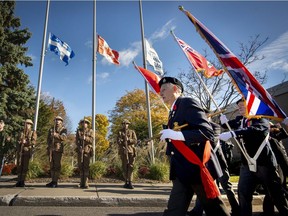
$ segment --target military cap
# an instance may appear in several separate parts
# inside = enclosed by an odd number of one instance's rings
[[[85,121],[86,123],[91,124],[91,122],[87,119],[83,119],[80,121],[81,123]]]
[[[181,89],[181,93],[183,93],[184,89],[183,85],[182,84],[177,78],[171,77],[163,77],[159,82],[159,87],[161,88],[162,85],[166,83],[171,83],[180,87]]]
[[[55,120],[61,120],[63,123],[63,118],[61,116],[57,116],[56,115]]]
[[[33,125],[33,121],[30,119],[26,119],[25,122],[26,124],[30,124]]]
[[[126,119],[125,118],[122,122],[122,124],[130,124],[130,122]]]

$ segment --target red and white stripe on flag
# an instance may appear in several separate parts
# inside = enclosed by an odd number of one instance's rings
[[[119,59],[119,53],[116,51],[111,49],[106,41],[99,35],[98,36],[98,41],[97,52],[98,52],[102,55],[110,62],[114,64],[119,65],[120,63],[118,59]]]

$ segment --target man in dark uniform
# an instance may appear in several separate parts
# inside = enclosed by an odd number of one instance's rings
[[[118,152],[121,158],[122,162],[122,170],[124,171],[123,175],[125,179],[124,189],[125,188],[132,189],[135,187],[132,185],[133,175],[133,170],[136,154],[135,144],[137,143],[137,137],[135,131],[128,128],[130,123],[126,118],[122,122],[122,128],[118,133],[117,141],[118,143]]]
[[[269,137],[269,120],[262,118],[255,118],[249,119],[245,118],[247,113],[246,108],[246,102],[244,99],[240,99],[237,103],[239,110],[240,116],[238,116],[233,120],[228,121],[225,115],[220,115],[220,120],[223,127],[228,128],[224,124],[228,123],[233,130],[233,131],[225,132],[220,134],[219,139],[226,141],[233,137],[234,137],[240,140],[240,144],[244,150],[246,156],[245,158],[242,151],[241,160],[242,164],[240,168],[240,176],[238,184],[238,197],[241,210],[241,216],[252,216],[252,204],[253,194],[258,183],[263,183],[267,189],[281,216],[288,216],[288,204],[281,189],[281,180],[278,172],[276,159],[270,145],[267,141]],[[249,165],[251,161],[254,162],[254,166]],[[249,163],[246,161],[248,157]]]
[[[93,155],[93,149],[92,145],[93,141],[93,130],[89,129],[88,125],[90,125],[90,121],[89,120],[84,118],[84,119],[80,121],[80,126],[77,130],[76,135],[76,141],[78,160],[78,165],[80,173],[80,188],[85,188],[85,189],[89,188],[88,182],[89,176],[89,174],[90,160]]]
[[[8,135],[4,128],[5,126],[4,118],[0,117],[0,176],[1,176],[3,168],[5,162],[5,158],[6,158],[8,153],[14,148],[13,144],[11,143],[11,139]]]
[[[61,161],[64,148],[64,141],[66,140],[67,136],[67,131],[65,127],[63,125],[63,120],[61,116],[57,116],[54,120],[54,124],[52,128],[49,129],[47,140],[48,147],[47,148],[47,152],[49,159],[51,176],[52,180],[50,183],[46,184],[47,187],[51,187],[54,188],[58,186],[58,180],[60,175],[61,169]]]
[[[36,144],[37,136],[36,131],[32,130],[33,121],[29,119],[27,119],[24,126],[23,133],[22,131],[18,140],[17,151],[17,170],[18,180],[15,186],[18,187],[24,187],[25,185],[25,180],[28,170],[29,163],[35,146]]]
[[[214,141],[214,135],[213,130],[202,108],[197,101],[189,97],[182,97],[183,87],[182,83],[178,79],[171,77],[164,77],[159,81],[160,94],[164,102],[170,105],[171,109],[169,114],[168,129],[161,130],[161,140],[166,140],[167,144],[167,149],[166,153],[170,159],[170,178],[173,184],[166,210],[164,212],[163,216],[185,216],[191,201],[194,194],[196,194],[201,202],[207,216],[217,215],[225,216],[230,215],[222,199],[218,188],[213,180],[218,177],[214,164],[217,160],[216,155],[212,161],[213,154],[211,150],[210,141]],[[183,126],[179,131],[175,131],[177,126]]]

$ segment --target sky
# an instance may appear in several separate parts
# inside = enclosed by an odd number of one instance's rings
[[[208,51],[208,59],[215,59],[215,55],[196,31],[194,26],[178,8],[180,4],[192,14],[209,29],[236,55],[240,53],[239,43],[247,44],[256,35],[260,35],[260,39],[269,38],[257,54],[264,55],[265,59],[248,66],[249,71],[267,71],[268,80],[264,87],[268,88],[278,84],[288,75],[288,1],[154,1],[142,0],[142,11],[145,36],[156,51],[168,76],[177,76],[181,70],[189,71],[191,66],[170,33],[172,29],[176,36],[188,43],[194,49],[204,55],[204,50]],[[45,44],[47,44],[49,31],[54,34],[69,45],[75,53],[75,57],[70,60],[68,67],[51,50],[45,53],[42,75],[42,81],[41,92],[63,102],[68,115],[72,122],[72,128],[76,130],[79,120],[86,116],[92,116],[92,77],[93,15],[93,1],[61,1],[51,0],[50,5],[47,32]],[[97,53],[96,68],[96,114],[103,114],[109,117],[109,112],[114,109],[117,101],[128,92],[132,91],[137,88],[145,90],[145,82],[143,78],[133,66],[132,61],[143,67],[139,5],[139,0],[127,1],[111,1],[97,0],[96,9],[96,32],[105,39],[111,48],[118,51],[120,55],[120,66],[111,64],[102,56]],[[28,49],[27,55],[32,57],[33,67],[24,68],[24,72],[28,74],[32,85],[37,89],[40,67],[46,7],[46,1],[26,1],[21,0],[16,1],[15,16],[21,19],[21,28],[28,28],[33,35],[25,45]],[[149,70],[153,71],[153,67],[147,66]]]

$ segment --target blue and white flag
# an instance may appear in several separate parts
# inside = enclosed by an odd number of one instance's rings
[[[56,36],[54,34],[50,33],[49,36],[48,45],[48,49],[61,57],[59,58],[66,63],[66,67],[69,63],[70,59],[74,57],[75,55],[75,54],[69,45],[61,40]]]

